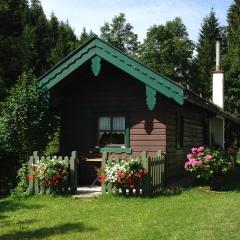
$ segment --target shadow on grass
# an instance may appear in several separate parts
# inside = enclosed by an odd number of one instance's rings
[[[16,221],[13,223],[12,221],[8,220],[7,220],[0,221],[0,228],[2,227],[6,227],[12,225],[12,224],[21,225],[27,225],[32,224],[37,221],[34,219],[29,219],[27,220],[22,220]],[[0,238],[1,240],[1,235]],[[1,217],[0,219],[1,220]]]
[[[26,210],[38,209],[42,207],[41,205],[37,204],[31,205],[22,203],[22,202],[17,199],[11,198],[7,198],[9,199],[1,200],[0,203],[0,219],[3,219],[7,217],[5,214],[8,212],[13,212],[17,211],[21,209],[28,209]]]
[[[3,240],[9,240],[34,239],[44,239],[50,236],[58,235],[61,234],[65,234],[69,232],[78,232],[91,231],[95,231],[98,229],[91,227],[87,227],[80,223],[76,223],[72,224],[68,223],[66,224],[62,224],[57,226],[51,227],[43,227],[38,229],[25,231],[17,231],[10,233],[2,235],[0,235],[0,239]]]

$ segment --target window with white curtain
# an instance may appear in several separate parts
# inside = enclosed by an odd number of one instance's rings
[[[100,147],[111,146],[124,146],[125,144],[126,123],[126,119],[125,116],[114,116],[111,115],[107,116],[100,116],[98,119],[98,143]]]

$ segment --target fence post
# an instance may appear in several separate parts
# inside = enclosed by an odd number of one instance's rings
[[[162,178],[161,176],[162,182],[162,187],[166,186],[165,185],[166,178],[165,180],[166,176],[165,175],[165,165],[166,157],[163,153],[161,156],[161,163],[162,161],[161,166],[161,174]]]
[[[75,193],[77,189],[77,153],[76,151],[72,151],[70,159],[70,189],[72,193]]]
[[[29,179],[29,185],[27,191],[28,194],[32,194],[33,192],[33,183],[34,185],[33,179]],[[28,170],[33,163],[33,159],[34,161],[33,156],[30,156],[29,161],[28,168]]]
[[[163,151],[159,150],[157,152],[157,157],[161,157],[162,156],[162,152]]]
[[[143,196],[147,196],[151,195],[150,186],[150,169],[148,155],[147,157],[147,152],[145,151],[144,150],[141,154],[141,158],[142,164],[144,169],[148,171],[148,173],[143,175],[142,190],[142,194]]]
[[[107,162],[108,157],[108,153],[104,151],[102,155],[102,164],[101,162],[102,167],[105,167]],[[103,186],[101,186],[102,188],[102,195],[106,194],[106,185],[104,182],[100,184]]]
[[[38,194],[40,189],[39,188],[39,181],[36,179],[35,178],[33,183],[34,189],[34,193],[37,194]],[[38,151],[34,151],[33,154],[33,164],[37,163],[40,159],[39,160]]]
[[[34,151],[33,153],[33,157],[36,161],[38,158],[38,151]]]

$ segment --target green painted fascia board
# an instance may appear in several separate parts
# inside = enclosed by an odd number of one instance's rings
[[[130,75],[136,78],[145,84],[156,90],[165,96],[173,99],[178,103],[181,105],[183,104],[183,89],[177,89],[174,85],[171,89],[171,86],[162,82],[158,82],[157,80],[153,80],[149,78],[149,76],[138,70],[132,68],[132,67],[118,59],[113,57],[109,57],[109,54],[102,50],[100,50],[101,52],[97,49],[97,53],[105,60],[109,62]],[[167,81],[169,80],[164,80]]]
[[[157,90],[157,91],[170,98],[173,98],[177,102],[182,105],[183,103],[184,89],[176,83],[151,70],[145,66],[123,53],[107,44],[101,40],[96,39],[96,45],[101,51],[100,56],[117,67],[133,76],[138,79],[147,85]],[[109,55],[113,56],[110,59]]]
[[[95,43],[91,43],[97,38],[95,37],[92,38],[78,48],[76,49],[64,58],[49,70],[40,77],[39,76],[39,81],[43,80],[45,78],[58,68],[60,67],[66,62],[70,59],[72,60],[72,58],[78,54],[79,55],[78,53],[83,49],[84,49],[84,48],[89,46],[90,48],[95,45],[93,44]]]
[[[74,54],[71,54],[53,68],[39,79],[39,87],[49,90],[68,75],[84,63],[90,59],[95,55],[97,55],[122,70],[141,81],[145,84],[156,90],[165,96],[174,99],[178,104],[182,105],[184,100],[183,96],[184,92],[182,87],[168,79],[144,66],[120,51],[112,47],[101,40],[95,37],[94,39],[75,51]]]
[[[87,45],[87,46],[83,48],[79,48],[77,52],[75,50],[75,54],[72,54],[60,62],[62,64],[58,64],[41,77],[40,76],[38,84],[40,88],[45,88],[43,89],[49,90],[68,75],[73,71],[79,67],[93,56],[95,55],[94,51],[95,45],[94,40]]]

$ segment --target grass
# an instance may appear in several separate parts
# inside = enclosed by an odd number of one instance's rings
[[[89,239],[93,240],[120,239],[147,239],[200,239],[215,239],[219,240],[224,239],[240,239],[240,188],[236,188],[236,191],[230,191],[218,193],[202,191],[202,188],[197,187],[183,191],[181,194],[172,196],[162,196],[150,199],[117,197],[111,196],[105,196],[90,200],[75,200],[69,197],[38,196],[25,198],[9,198],[0,200],[0,239],[4,240],[8,239],[12,240],[31,239]],[[239,181],[239,174],[233,182]]]

